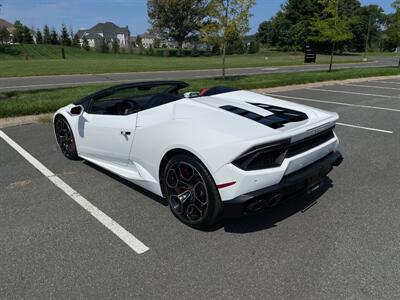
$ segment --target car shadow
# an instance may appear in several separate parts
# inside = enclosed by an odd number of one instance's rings
[[[263,211],[256,214],[244,216],[240,218],[232,219],[224,219],[217,224],[212,230],[217,230],[223,228],[226,232],[235,233],[250,233],[269,229],[278,226],[278,223],[300,212],[305,213],[308,209],[317,204],[320,197],[333,187],[333,181],[327,176],[321,183],[320,187],[316,190],[309,194],[303,193],[295,197],[289,198],[274,208],[272,208]]]
[[[107,170],[88,161],[84,160],[83,163],[110,177],[115,180],[124,185],[135,190],[136,191],[157,202],[163,205],[164,206],[168,206],[168,204],[167,200],[135,184],[130,181],[123,178]]]
[[[295,214],[300,212],[305,213],[308,209],[317,204],[320,197],[333,187],[333,182],[329,177],[325,177],[318,189],[309,194],[304,193],[288,199],[284,201],[276,207],[261,211],[261,212],[232,219],[223,219],[211,227],[202,231],[207,232],[213,232],[222,229],[230,233],[239,233],[239,234],[255,232],[265,230],[276,227],[279,223]],[[167,200],[131,182],[88,161],[84,160],[83,163],[110,177],[122,184],[142,194],[166,207],[168,206]]]

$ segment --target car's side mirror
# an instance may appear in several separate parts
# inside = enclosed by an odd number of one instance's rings
[[[70,113],[72,116],[76,116],[81,115],[82,111],[83,113],[83,108],[80,104],[79,106],[74,106],[76,107],[71,108]]]
[[[192,98],[199,97],[200,95],[200,93],[198,92],[188,92],[184,93],[184,98]]]

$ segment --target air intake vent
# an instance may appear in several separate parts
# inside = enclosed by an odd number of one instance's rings
[[[304,152],[305,152],[326,142],[334,138],[334,133],[333,131],[334,127],[331,128],[315,135],[296,142],[291,144],[286,157],[292,157]]]
[[[286,122],[282,124],[293,122],[298,122],[303,121],[308,119],[308,117],[305,113],[285,108],[258,103],[249,103],[263,109],[264,109],[270,112],[274,113],[274,117],[280,118],[286,120]]]
[[[267,116],[263,116],[231,105],[221,106],[220,108],[247,118],[267,126],[274,129],[282,128],[285,124],[293,122],[298,122],[303,121],[308,119],[307,114],[293,110],[288,109],[275,106],[270,106],[265,104],[253,103],[248,103],[269,111],[273,113],[273,115]]]

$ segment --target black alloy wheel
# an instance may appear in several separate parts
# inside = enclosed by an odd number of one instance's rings
[[[188,155],[180,154],[172,158],[167,165],[164,174],[164,188],[170,208],[175,216],[187,225],[200,229],[208,227],[216,222],[221,212],[221,206],[219,194],[213,181],[207,170],[198,160],[193,157]]]
[[[60,116],[56,118],[54,126],[55,128],[55,132],[57,141],[64,156],[68,158],[69,159],[74,160],[78,159],[78,155],[77,153],[75,141],[72,131],[67,121],[64,117]]]

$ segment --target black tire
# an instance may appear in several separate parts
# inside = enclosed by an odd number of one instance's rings
[[[57,116],[54,123],[54,128],[57,141],[58,145],[59,145],[62,152],[65,157],[72,160],[78,160],[79,158],[73,133],[69,124],[67,120],[62,116]]]
[[[206,229],[218,221],[222,212],[220,196],[215,184],[211,176],[206,168],[199,160],[192,156],[184,154],[179,154],[172,157],[167,164],[163,173],[163,190],[168,201],[172,213],[183,223],[194,228],[201,229]]]

